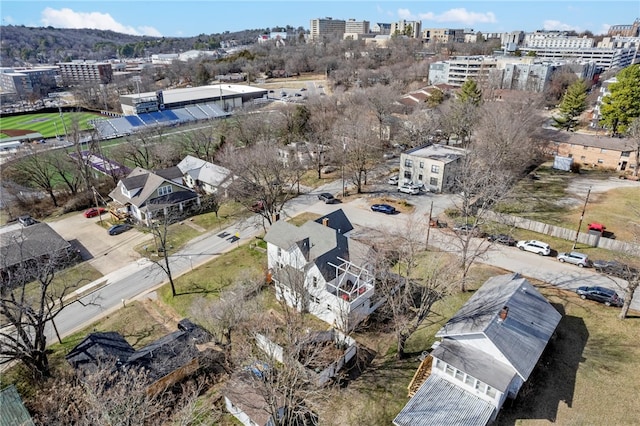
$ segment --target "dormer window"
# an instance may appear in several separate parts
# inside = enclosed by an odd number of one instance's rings
[[[158,188],[158,195],[161,196],[169,194],[172,192],[172,187],[169,185],[165,185],[167,186],[162,186]]]
[[[129,190],[123,185],[121,185],[121,193],[128,198],[131,198]]]

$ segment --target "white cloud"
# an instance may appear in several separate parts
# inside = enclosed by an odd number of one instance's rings
[[[9,16],[4,16],[2,19],[2,24],[5,25],[10,25],[14,23],[14,21],[13,17]]]
[[[555,20],[545,20],[543,23],[543,29],[550,31],[575,31],[579,33],[583,31],[580,27],[574,26]]]
[[[469,26],[479,23],[496,23],[497,21],[494,12],[483,12],[485,13],[467,11],[465,8],[456,8],[445,11],[441,14],[436,14],[432,12],[429,12],[414,14],[408,9],[398,9],[397,14],[402,19],[441,22],[449,22],[463,24]]]
[[[58,28],[86,28],[106,30],[110,30],[121,33],[135,35],[161,36],[161,33],[155,28],[148,26],[135,27],[124,25],[118,22],[109,13],[93,12],[86,13],[84,12],[76,12],[68,8],[64,8],[57,10],[48,7],[41,12],[41,21],[44,26],[50,26]]]
[[[593,34],[600,35],[606,35],[608,32],[611,26],[611,24],[602,24],[599,30],[595,30],[597,31]]]

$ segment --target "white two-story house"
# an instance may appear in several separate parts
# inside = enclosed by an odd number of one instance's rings
[[[209,194],[217,193],[223,195],[227,195],[226,191],[228,187],[233,181],[233,177],[230,170],[224,167],[206,161],[190,155],[187,155],[177,166],[182,174],[183,183],[190,188]]]
[[[400,159],[399,186],[407,183],[411,183],[418,186],[425,186],[429,191],[436,192],[453,192],[456,188],[456,177],[463,164],[463,157],[467,154],[465,149],[445,145],[429,143],[425,145],[411,149],[401,153]]]
[[[432,366],[428,377],[394,420],[395,426],[424,425],[485,425],[493,421],[507,398],[514,399],[523,385],[529,378],[553,334],[562,316],[537,290],[532,284],[517,274],[509,274],[490,278],[436,334],[442,340],[435,343],[429,356],[423,362],[430,362]]]
[[[263,239],[267,242],[268,265],[278,300],[283,300],[290,306],[302,312],[309,312],[326,322],[343,331],[350,331],[371,313],[371,299],[375,291],[373,271],[373,250],[368,246],[346,236],[353,228],[341,209],[330,214],[315,221],[310,221],[299,227],[283,221],[275,221]]]

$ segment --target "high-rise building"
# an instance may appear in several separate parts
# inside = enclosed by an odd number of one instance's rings
[[[370,25],[369,21],[357,21],[354,19],[348,19],[345,24],[345,33],[358,34],[368,34],[370,31]]]
[[[59,71],[58,67],[38,67],[36,68],[0,68],[0,87],[4,93],[14,93],[20,96],[28,96],[32,94],[45,94],[51,89],[56,87]]]
[[[437,28],[428,28],[422,31],[422,38],[428,43],[444,43],[444,44],[453,42],[457,43],[461,43],[465,42],[465,30],[461,29]]]
[[[346,22],[343,20],[337,20],[330,17],[322,18],[310,20],[310,32],[309,39],[313,41],[319,40],[326,37],[329,38],[342,38],[345,32],[346,26]]]
[[[391,24],[390,34],[392,35],[396,34],[401,35],[406,35],[412,38],[421,38],[421,21],[412,21],[400,20],[402,21],[395,22]]]
[[[575,49],[590,48],[594,46],[594,41],[592,38],[584,37],[571,36],[564,32],[550,31],[537,31],[533,33],[527,33],[524,38],[524,47],[533,48],[571,48]]]
[[[113,75],[111,63],[91,61],[73,61],[71,62],[59,63],[61,79],[64,85],[69,86],[90,83],[108,84],[112,81]]]

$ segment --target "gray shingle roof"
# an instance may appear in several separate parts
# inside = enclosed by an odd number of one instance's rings
[[[463,426],[475,426],[486,425],[493,415],[494,407],[487,402],[467,392],[443,378],[432,374],[419,389],[392,422],[397,426],[444,426],[448,425]]]
[[[353,230],[355,228],[353,226],[342,209],[339,209],[315,220],[315,223],[322,224],[325,219],[327,219],[327,223],[329,227],[333,229],[342,234],[345,234]]]
[[[185,186],[164,178],[154,173],[137,166],[126,178],[120,180],[115,189],[110,192],[109,197],[123,205],[131,204],[139,208],[145,207],[147,202],[162,184],[169,184],[182,190],[179,191],[174,190],[173,193],[187,192],[197,196],[195,192]],[[123,186],[129,191],[135,190],[129,198],[122,194],[121,187]],[[183,194],[178,202],[190,198]]]
[[[435,358],[439,359],[466,373],[500,391],[505,393],[516,372],[511,366],[501,362],[478,349],[470,345],[461,343],[453,339],[446,339],[432,351],[431,355]]]
[[[96,366],[102,362],[117,361],[122,363],[126,362],[130,355],[134,353],[134,348],[125,340],[123,336],[116,332],[97,332],[90,334],[75,347],[70,352],[65,358],[75,368],[90,366]]]
[[[17,227],[13,230],[7,232],[3,232],[0,238],[0,268],[6,268],[17,264],[22,261],[41,258],[43,256],[61,252],[70,248],[70,243],[68,242],[58,234],[46,223],[38,223],[25,227]]]
[[[507,359],[523,379],[527,380],[561,319],[561,314],[525,279],[516,274],[509,274],[489,278],[435,336],[454,338],[473,335],[486,336]],[[503,321],[499,319],[499,312],[505,305],[509,308],[507,318]]]

